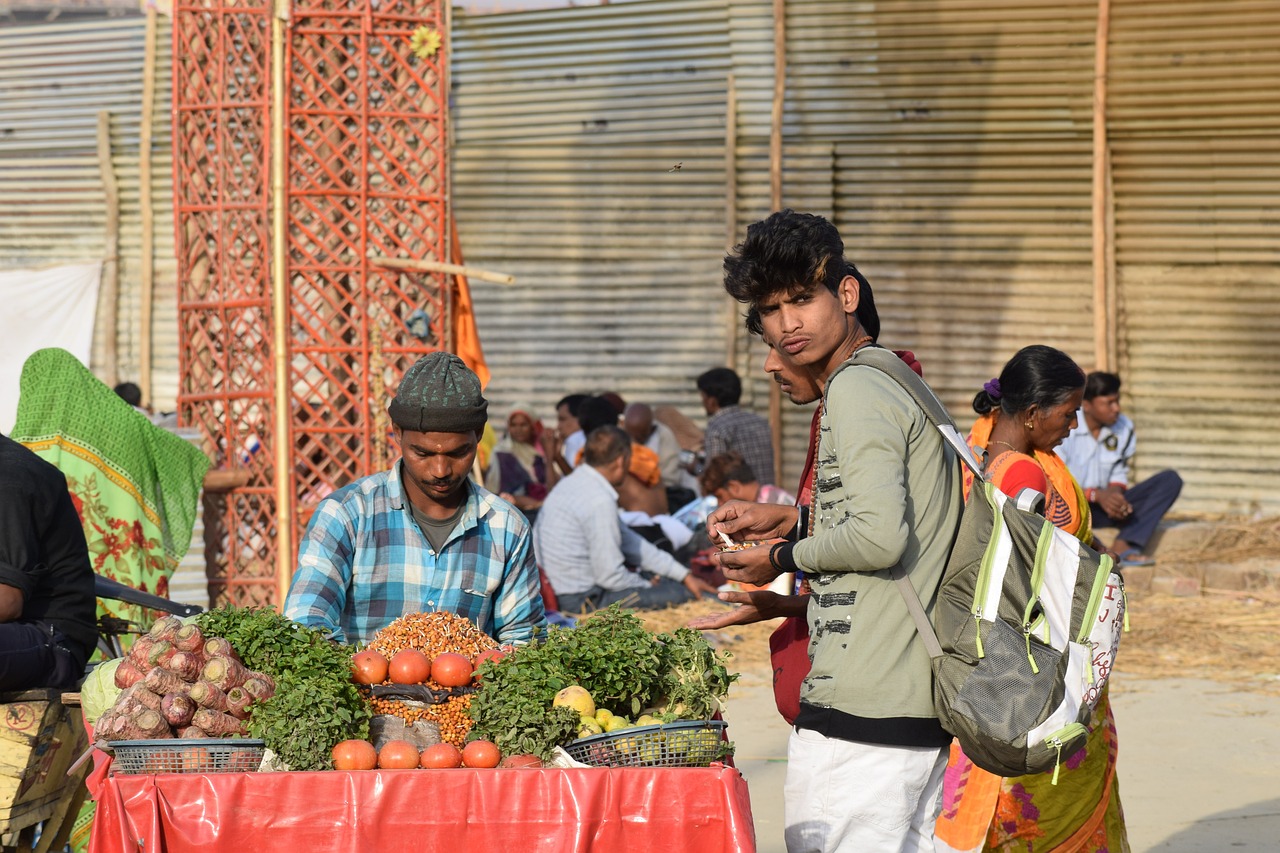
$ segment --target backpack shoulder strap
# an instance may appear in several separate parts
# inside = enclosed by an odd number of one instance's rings
[[[891,351],[877,345],[860,348],[847,360],[838,367],[827,380],[826,389],[830,389],[832,379],[845,368],[852,365],[873,367],[890,377],[916,402],[927,418],[939,432],[945,443],[953,449],[964,465],[970,469],[976,478],[984,478],[982,468],[947,410],[925,381]]]
[[[869,346],[858,350],[831,374],[825,387],[830,390],[832,378],[849,365],[863,365],[875,368],[889,376],[912,397],[932,424],[937,428],[944,441],[974,473],[979,480],[983,477],[982,470],[967,443],[960,435],[949,413],[924,380],[913,371],[893,352],[878,346]],[[935,631],[926,614],[915,589],[902,566],[893,567],[891,574],[931,658],[942,657],[943,651]]]

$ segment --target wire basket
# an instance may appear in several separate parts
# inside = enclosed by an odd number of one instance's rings
[[[114,754],[114,771],[123,774],[257,772],[265,751],[265,741],[245,738],[197,738],[193,739],[163,739],[116,741],[109,744]]]
[[[722,721],[680,721],[672,723],[628,728],[576,740],[564,748],[575,761],[594,766],[615,767],[704,767],[726,755],[730,745],[722,739],[726,723]]]

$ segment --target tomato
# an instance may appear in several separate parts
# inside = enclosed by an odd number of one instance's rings
[[[477,680],[482,679],[478,672],[482,664],[488,661],[496,662],[501,660],[505,657],[507,653],[498,647],[493,649],[487,649],[479,653],[476,658],[474,664],[474,669],[477,671],[475,676]]]
[[[420,758],[419,753],[415,745],[407,741],[401,740],[392,740],[385,743],[377,755],[377,763],[379,768],[386,769],[412,769],[418,767]]]
[[[444,687],[459,687],[468,685],[472,677],[472,664],[465,656],[456,653],[446,652],[437,656],[431,664],[431,678]]]
[[[493,742],[486,740],[475,740],[466,744],[462,751],[463,766],[473,768],[492,768],[498,765],[500,758],[499,748]]]
[[[516,755],[510,755],[502,759],[499,765],[502,768],[540,768],[544,765],[538,756],[529,754],[518,754]]]
[[[351,664],[353,682],[365,685],[377,684],[386,680],[388,673],[389,663],[385,656],[375,650],[367,649],[354,654]]]
[[[431,669],[430,660],[421,652],[411,648],[399,651],[390,660],[388,670],[391,681],[398,684],[416,684],[425,682],[430,675]]]
[[[371,742],[353,739],[340,742],[333,747],[331,755],[336,770],[372,770],[377,766],[378,754]]]
[[[462,754],[456,747],[449,743],[443,742],[429,746],[421,752],[420,766],[424,768],[456,768],[461,766],[463,761]]]

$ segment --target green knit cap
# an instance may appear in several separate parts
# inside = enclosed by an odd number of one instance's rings
[[[420,358],[405,374],[388,410],[393,423],[402,429],[423,432],[466,432],[483,429],[487,419],[487,400],[483,397],[479,378],[461,359],[451,353],[434,352]]]

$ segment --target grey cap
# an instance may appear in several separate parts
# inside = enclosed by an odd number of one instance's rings
[[[446,352],[435,352],[423,356],[406,372],[388,409],[389,414],[394,424],[402,429],[424,432],[466,432],[483,429],[487,419],[487,400],[483,397],[480,381],[474,372],[457,356]]]

